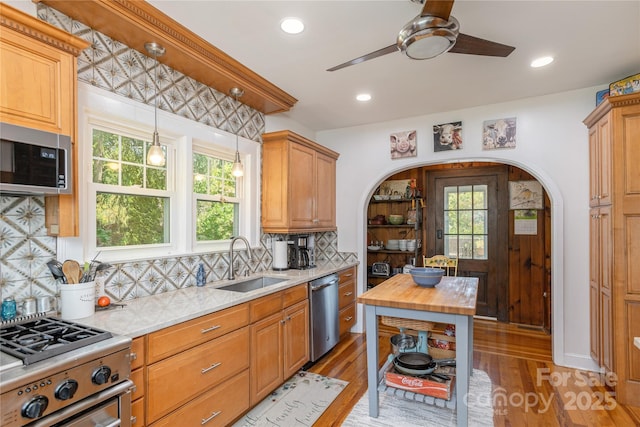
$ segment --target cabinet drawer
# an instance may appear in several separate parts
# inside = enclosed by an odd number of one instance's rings
[[[306,283],[283,291],[283,308],[286,308],[305,299],[307,299],[308,295],[308,287]]]
[[[254,323],[271,315],[281,311],[282,309],[282,292],[276,292],[278,293],[271,294],[250,302],[250,323]]]
[[[351,280],[355,281],[356,277],[356,267],[352,267],[348,269],[340,272],[339,275],[339,283],[344,283],[350,280]]]
[[[131,369],[133,370],[139,368],[143,366],[145,361],[145,337],[139,337],[132,340],[131,355]]]
[[[135,400],[141,398],[145,393],[144,368],[139,368],[132,371],[130,377],[131,381],[135,384],[135,390],[132,394],[131,400]]]
[[[147,421],[154,421],[167,414],[213,386],[248,368],[249,364],[249,328],[248,326],[154,364],[147,368],[148,387],[147,392]]]
[[[339,299],[339,308],[342,309],[351,303],[355,302],[355,281],[349,281],[339,285],[338,295]]]
[[[148,364],[158,361],[166,357],[179,353],[184,350],[218,337],[244,326],[248,325],[248,306],[244,304],[200,317],[148,335]]]
[[[144,398],[141,398],[132,402],[131,407],[131,411],[132,421],[131,423],[132,427],[145,427],[144,414]]]
[[[356,311],[356,307],[355,303],[353,303],[345,308],[339,311],[339,335],[341,336],[350,331],[351,328],[355,325],[356,321],[355,315]]]
[[[233,420],[249,408],[249,373],[245,371],[200,396],[164,418],[153,424],[153,427],[199,427],[203,425],[213,427],[230,425]]]

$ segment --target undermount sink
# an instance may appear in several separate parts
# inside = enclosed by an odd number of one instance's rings
[[[243,281],[220,287],[217,289],[239,292],[247,292],[271,286],[282,282],[288,280],[288,279],[268,277],[261,277]]]

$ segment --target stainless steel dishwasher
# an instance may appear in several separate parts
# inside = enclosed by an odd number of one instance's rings
[[[311,317],[311,328],[310,347],[311,361],[314,362],[334,347],[337,343],[339,339],[338,304],[338,286],[339,276],[335,273],[315,280],[311,281],[309,291],[310,295]]]

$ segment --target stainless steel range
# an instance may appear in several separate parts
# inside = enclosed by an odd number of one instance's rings
[[[131,400],[130,361],[131,339],[123,336],[115,336],[108,332],[52,317],[37,316],[26,319],[0,323],[0,406],[2,410],[0,423],[3,427],[80,426],[101,426],[110,427],[131,425]]]

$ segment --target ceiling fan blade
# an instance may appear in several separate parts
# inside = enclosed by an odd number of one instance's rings
[[[389,46],[370,53],[333,67],[326,70],[327,71],[334,71],[353,65],[372,59],[391,53],[399,51],[397,44],[394,44]]]
[[[475,37],[460,33],[458,36],[455,45],[447,52],[466,54],[480,55],[487,56],[506,57],[516,48],[511,46],[506,45]]]
[[[443,20],[448,21],[453,6],[454,0],[426,0],[421,13],[421,16],[433,16],[442,18]]]

